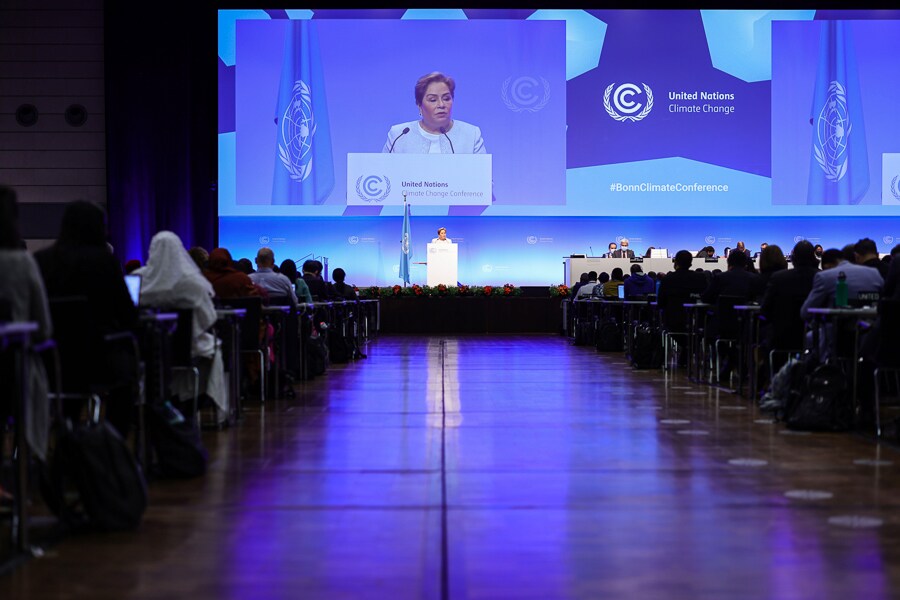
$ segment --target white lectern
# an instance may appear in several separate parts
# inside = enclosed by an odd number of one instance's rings
[[[449,286],[456,286],[458,281],[458,244],[452,243],[427,243],[427,285],[433,287],[442,284]]]

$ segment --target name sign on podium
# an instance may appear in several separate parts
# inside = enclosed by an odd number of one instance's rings
[[[454,243],[439,243],[427,243],[427,285],[432,287],[442,284],[449,286],[456,286],[458,281],[458,245]]]
[[[411,205],[490,205],[492,200],[492,154],[405,154],[370,153],[347,153],[347,205],[403,205],[403,191]]]

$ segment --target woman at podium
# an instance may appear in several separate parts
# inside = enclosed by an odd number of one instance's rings
[[[449,244],[453,241],[447,237],[446,228],[440,227],[437,231],[439,237],[433,238],[432,243],[445,243]]]
[[[456,154],[485,154],[486,152],[479,127],[451,118],[455,92],[455,83],[453,79],[439,72],[433,72],[419,78],[414,88],[415,100],[420,116],[419,120],[394,125],[389,131],[382,153]]]

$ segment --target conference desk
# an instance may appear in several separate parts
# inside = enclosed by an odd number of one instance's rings
[[[618,267],[622,269],[624,274],[629,274],[633,263],[631,258],[613,258],[591,257],[582,258],[564,257],[564,283],[570,287],[580,280],[581,273],[587,273],[591,271],[611,273],[614,268]],[[674,271],[673,258],[643,258],[641,264],[643,273],[654,272],[665,272]],[[727,270],[727,262],[725,258],[720,258],[711,263],[702,258],[693,258],[692,269],[700,268],[711,271],[717,269],[723,271]]]

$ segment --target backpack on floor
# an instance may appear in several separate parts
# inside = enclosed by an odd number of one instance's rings
[[[139,525],[147,505],[147,491],[145,478],[132,452],[114,428],[104,421],[86,425],[68,426],[60,432],[54,450],[42,472],[41,487],[46,504],[66,525],[76,528],[91,528],[106,531],[131,530]]]
[[[623,350],[623,345],[622,332],[618,323],[612,318],[601,321],[597,332],[596,349],[602,352],[619,352]]]
[[[637,369],[654,369],[662,367],[664,356],[663,358],[662,338],[661,331],[647,323],[641,323],[636,328],[631,350],[631,362],[633,367]]]
[[[845,431],[852,428],[854,421],[853,407],[851,403],[847,378],[840,366],[833,363],[825,363],[814,367],[805,377],[800,385],[794,388],[791,393],[784,411],[783,417],[788,429],[806,431]]]
[[[155,473],[164,478],[192,478],[204,475],[207,469],[208,453],[202,443],[199,427],[195,419],[185,418],[178,422],[173,422],[169,413],[162,407],[155,405],[147,405],[147,423],[149,442],[155,456]]]

